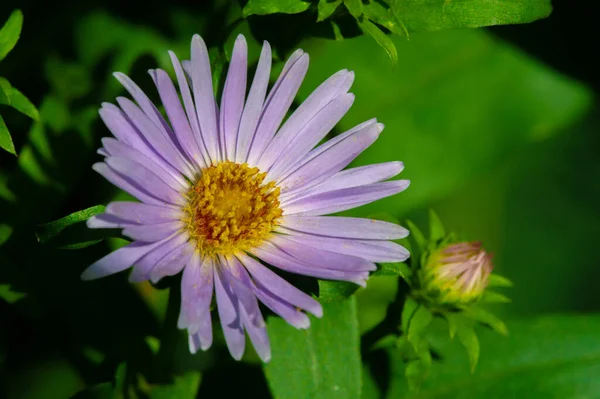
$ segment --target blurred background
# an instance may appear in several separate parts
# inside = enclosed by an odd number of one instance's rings
[[[153,99],[158,98],[146,70],[158,65],[171,73],[166,50],[172,49],[185,59],[189,54],[189,42],[193,33],[200,33],[210,47],[225,44],[225,52],[210,51],[216,61],[227,57],[238,32],[247,35],[251,62],[257,61],[262,39],[271,41],[280,60],[300,46],[311,55],[311,66],[300,92],[301,100],[330,75],[343,67],[355,71],[355,104],[338,128],[340,132],[374,116],[386,126],[379,140],[358,159],[355,165],[396,160],[406,163],[402,176],[413,182],[406,192],[347,213],[361,216],[382,214],[426,226],[428,209],[435,209],[448,230],[466,239],[481,240],[494,257],[495,270],[515,282],[507,293],[513,303],[495,306],[494,311],[509,320],[565,312],[588,313],[600,311],[600,269],[595,255],[600,235],[600,157],[597,153],[600,121],[595,94],[600,87],[599,64],[594,51],[598,31],[591,5],[555,0],[552,16],[532,24],[411,34],[409,39],[394,37],[399,59],[396,67],[373,39],[363,36],[336,41],[302,27],[315,22],[300,16],[253,17],[231,26],[232,5],[226,2],[186,1],[137,3],[107,0],[49,2],[7,0],[0,3],[0,24],[18,7],[24,14],[24,27],[18,45],[1,64],[0,72],[39,108],[41,122],[34,122],[10,108],[2,108],[2,115],[12,134],[19,157],[0,153],[0,221],[13,229],[0,251],[0,284],[11,284],[11,293],[0,298],[0,398],[63,398],[112,379],[119,364],[140,371],[150,383],[171,382],[172,374],[195,368],[203,371],[198,397],[226,397],[243,394],[247,398],[270,397],[258,359],[250,352],[241,363],[233,361],[220,341],[208,352],[191,357],[172,320],[163,323],[171,304],[165,291],[146,284],[129,285],[125,273],[98,281],[80,282],[79,274],[88,265],[122,243],[115,238],[74,252],[36,243],[35,226],[91,206],[123,196],[91,169],[101,137],[109,135],[96,114],[100,103],[125,94],[111,74],[114,70],[128,73]],[[365,333],[379,323],[395,295],[396,283],[392,277],[374,277],[358,295],[360,331]],[[178,337],[159,346],[156,338],[165,334]],[[122,378],[136,378],[127,372]]]

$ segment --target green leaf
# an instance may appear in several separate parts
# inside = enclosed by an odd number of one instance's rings
[[[374,24],[367,19],[363,19],[358,21],[358,25],[364,33],[372,37],[386,52],[392,61],[393,65],[396,65],[398,60],[397,50],[392,40],[379,28]]]
[[[337,41],[343,40],[344,38],[339,27],[334,21],[330,21],[330,24],[332,28],[334,36],[334,39]]]
[[[176,376],[173,384],[169,385],[154,385],[149,391],[149,397],[152,399],[169,399],[173,398],[182,399],[192,399],[196,398],[201,377],[199,372],[194,371],[190,371],[181,376]]]
[[[88,229],[84,221],[103,212],[105,208],[103,205],[97,205],[71,214],[58,220],[37,226],[35,232],[37,238],[40,243],[45,244],[50,243],[62,249],[80,249],[97,243],[107,238],[114,237],[120,237],[119,229]]]
[[[311,3],[301,0],[249,0],[243,10],[244,17],[247,17],[251,15],[265,15],[277,13],[294,14],[302,12],[308,9]]]
[[[16,151],[11,137],[7,127],[1,115],[0,116],[0,147],[12,154],[16,156]]]
[[[426,248],[427,244],[427,240],[425,236],[421,230],[411,221],[407,219],[407,225],[410,232],[410,236],[416,243],[419,250],[418,257]],[[415,254],[411,254],[413,258]]]
[[[398,276],[402,277],[405,281],[409,282],[412,275],[412,271],[409,266],[405,263],[381,263],[376,271],[371,275],[378,276]]]
[[[9,239],[11,235],[13,230],[11,226],[6,224],[0,224],[0,246],[1,246]]]
[[[559,315],[519,320],[509,323],[511,338],[500,337],[492,331],[484,330],[478,333],[482,355],[474,375],[469,373],[470,366],[458,347],[451,342],[440,343],[436,348],[443,356],[443,361],[433,363],[429,377],[424,383],[418,395],[410,395],[411,398],[448,399],[462,398],[484,399],[525,398],[529,399],[564,398],[596,398],[600,389],[600,339],[600,315]],[[400,398],[410,396],[405,389],[403,396],[398,390],[389,397]]]
[[[317,8],[318,15],[317,22],[324,21],[332,15],[341,3],[342,5],[342,0],[319,0],[319,4]]]
[[[17,42],[19,38],[22,26],[23,20],[23,16],[20,10],[14,10],[7,21],[4,25],[0,30],[0,60],[4,59],[7,54],[13,49]]]
[[[433,315],[424,305],[418,305],[408,321],[407,339],[413,346],[419,355],[423,355],[427,349],[424,350],[422,343],[425,339],[424,335],[427,330],[427,328],[433,320]]]
[[[92,87],[92,83],[90,73],[87,68],[83,65],[65,62],[55,57],[51,57],[46,63],[45,68],[46,77],[50,85],[59,97],[67,101],[81,98],[89,93]]]
[[[352,16],[358,19],[363,13],[363,7],[362,0],[344,0],[344,4]]]
[[[39,114],[36,108],[20,91],[10,85],[10,83],[4,78],[0,77],[0,104],[8,105],[20,112],[35,120],[39,120]]]
[[[499,274],[491,273],[488,279],[488,287],[512,287],[513,285],[512,281],[511,281],[505,277],[498,275]]]
[[[446,236],[445,231],[442,223],[437,214],[430,208],[429,215],[429,222],[430,240],[434,242],[441,240]]]
[[[480,302],[485,303],[510,303],[511,299],[504,295],[490,290],[486,289],[480,299]]]
[[[463,310],[463,314],[471,319],[488,326],[493,330],[500,334],[504,335],[508,335],[508,330],[504,322],[494,315],[488,311],[478,307],[472,306]]]
[[[408,166],[399,177],[417,182],[401,193],[343,213],[347,216],[361,217],[383,210],[401,219],[410,212],[444,198],[471,179],[512,159],[515,151],[563,132],[588,109],[591,103],[591,93],[586,87],[534,60],[521,51],[481,30],[453,30],[438,34],[433,33],[413,35],[410,42],[400,38],[393,40],[403,61],[394,68],[390,67],[388,58],[364,36],[341,41],[315,40],[304,50],[311,51],[310,45],[319,50],[311,58],[311,70],[299,92],[300,100],[304,99],[327,77],[328,71],[346,68],[354,71],[358,79],[353,86],[357,106],[337,125],[341,132],[375,116],[385,122],[385,129],[369,150],[362,153],[351,167],[396,160],[402,161]]]
[[[478,339],[473,327],[465,324],[460,324],[457,332],[458,334],[458,338],[461,343],[465,348],[467,352],[470,365],[471,373],[474,373],[478,362],[480,352],[480,348]]]
[[[403,0],[389,2],[395,16],[403,22],[409,32],[415,32],[432,31],[444,29],[469,28],[497,25],[527,23],[549,16],[552,10],[551,0],[463,0],[459,1],[435,0]]]
[[[275,399],[308,399],[312,398],[327,399],[352,399],[359,398],[361,393],[361,368],[358,327],[355,298],[351,296],[348,300],[323,304],[324,314],[321,320],[311,317],[311,327],[305,330],[297,330],[282,319],[273,317],[268,320],[268,333],[271,341],[272,359],[265,367],[266,377]]]
[[[4,300],[9,303],[14,303],[16,302],[20,299],[26,296],[26,294],[13,291],[11,289],[10,285],[4,284],[0,284],[0,298]]]
[[[377,1],[373,1],[363,5],[364,13],[366,17],[375,23],[384,27],[394,34],[408,37],[409,33],[404,25],[397,17],[390,8],[386,7],[384,4]]]
[[[332,15],[338,7],[342,2],[342,0],[319,0],[318,7],[318,17],[317,22],[323,21]]]
[[[324,303],[345,300],[357,291],[360,286],[354,283],[341,281],[319,280],[319,302]]]

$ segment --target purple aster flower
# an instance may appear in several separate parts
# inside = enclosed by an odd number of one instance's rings
[[[99,152],[106,159],[92,168],[141,202],[111,202],[104,213],[87,221],[90,228],[119,228],[134,241],[94,263],[81,275],[86,280],[100,278],[133,267],[130,281],[158,280],[182,271],[179,328],[187,329],[191,353],[209,348],[212,342],[211,303],[214,291],[220,321],[229,350],[236,360],[243,356],[246,330],[260,358],[270,360],[270,348],[259,301],[296,328],[308,328],[309,320],[304,310],[320,318],[323,309],[315,299],[294,287],[269,268],[267,264],[288,272],[326,279],[350,281],[364,286],[376,262],[402,262],[409,256],[406,249],[390,240],[406,237],[407,230],[397,225],[377,220],[324,215],[351,209],[400,192],[410,184],[405,180],[386,181],[401,172],[403,163],[390,162],[342,170],[376,140],[384,127],[373,118],[326,142],[319,144],[350,108],[355,97],[348,92],[355,76],[348,70],[339,71],[323,83],[284,121],[307,70],[309,57],[301,49],[292,54],[268,95],[267,91],[271,67],[271,48],[265,41],[253,80],[247,93],[247,46],[243,35],[237,38],[219,106],[215,102],[207,47],[198,34],[191,43],[191,61],[181,61],[171,52],[179,92],[165,71],[149,70],[167,115],[166,119],[135,83],[121,73],[114,74],[136,101],[119,96],[115,105],[104,102],[99,115],[116,138],[104,138]]]

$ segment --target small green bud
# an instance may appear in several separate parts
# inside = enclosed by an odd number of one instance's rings
[[[491,254],[486,253],[480,242],[463,242],[448,245],[438,249],[429,256],[420,274],[422,295],[427,299],[439,305],[464,306],[476,301],[484,291],[488,283],[488,279],[493,267]]]

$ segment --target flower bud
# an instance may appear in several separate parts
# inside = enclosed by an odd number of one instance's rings
[[[492,255],[487,253],[482,247],[481,242],[463,242],[448,245],[439,249],[432,253],[422,269],[421,278],[421,286],[424,296],[436,303],[442,305],[451,305],[455,306],[466,305],[476,300],[480,297],[487,285],[489,276],[493,268]]]

